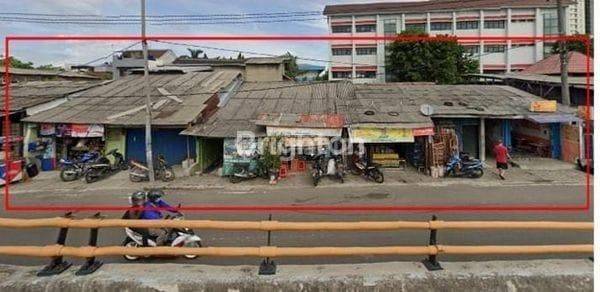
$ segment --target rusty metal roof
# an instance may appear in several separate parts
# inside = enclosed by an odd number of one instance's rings
[[[102,81],[30,81],[11,84],[10,87],[10,111],[13,112],[21,111],[31,107],[55,100],[56,99],[65,97],[68,95],[97,86],[103,83]],[[4,87],[2,87],[2,98],[0,101],[0,107],[4,108]]]
[[[238,131],[251,131],[258,135],[265,135],[265,126],[257,125],[256,122],[261,115],[283,113],[287,116],[331,114],[343,114],[347,111],[344,102],[348,96],[353,94],[353,85],[349,82],[335,82],[304,84],[299,84],[292,82],[285,81],[281,82],[245,82],[234,96],[213,116],[205,123],[196,125],[185,130],[182,134],[210,137],[235,137]]]
[[[70,100],[52,109],[28,117],[24,120],[29,122],[52,123],[75,123],[132,126],[145,125],[145,109],[144,80],[142,75],[130,75],[104,85],[89,89],[70,96]],[[152,124],[166,126],[185,126],[196,121],[205,107],[205,103],[218,92],[232,83],[242,73],[221,71],[219,72],[195,72],[184,74],[162,74],[149,76],[149,82],[151,86],[152,114]]]

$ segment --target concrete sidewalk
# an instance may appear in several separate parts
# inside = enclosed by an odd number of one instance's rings
[[[198,176],[185,177],[179,174],[174,181],[168,182],[157,181],[153,184],[146,182],[134,183],[129,180],[127,171],[120,172],[110,177],[95,183],[88,184],[81,180],[70,182],[62,182],[59,177],[59,171],[41,172],[37,177],[29,180],[11,185],[11,190],[15,193],[32,193],[50,191],[73,191],[120,190],[129,191],[153,187],[177,190],[194,190],[219,189],[232,191],[265,190],[279,190],[302,187],[313,187],[311,178],[308,172],[300,173],[292,173],[286,178],[281,180],[275,185],[269,185],[267,180],[261,179],[248,180],[235,184],[230,183],[228,177],[221,177],[215,174],[205,174]],[[549,159],[541,162],[519,161],[519,167],[511,167],[507,173],[507,180],[501,181],[495,173],[493,161],[486,161],[484,176],[478,179],[448,177],[435,179],[422,173],[418,173],[414,168],[409,167],[405,169],[382,169],[386,180],[382,185],[393,186],[428,186],[435,187],[453,185],[463,185],[479,187],[512,186],[522,186],[542,184],[547,185],[584,185],[586,181],[586,173],[576,170],[574,165],[559,161]],[[343,184],[334,178],[324,177],[316,188],[337,188],[364,187],[379,185],[362,177],[347,173]]]
[[[489,262],[441,262],[444,270],[431,272],[426,270],[421,263],[405,262],[397,262],[343,265],[278,265],[276,275],[266,276],[257,275],[257,266],[224,266],[157,264],[107,264],[91,275],[83,276],[75,276],[76,266],[60,275],[42,278],[34,276],[41,267],[0,266],[0,290],[9,292],[26,291],[62,292],[77,291],[593,291],[593,265],[590,260],[572,260],[493,261]]]

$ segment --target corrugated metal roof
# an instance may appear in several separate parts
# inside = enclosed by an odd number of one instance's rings
[[[553,54],[521,71],[521,73],[526,74],[536,74],[553,75],[557,75],[561,74],[561,69],[560,54]],[[569,74],[586,74],[588,70],[587,69],[587,56],[579,52],[573,51],[568,52],[568,70],[567,70]],[[593,76],[594,69],[593,62],[593,58],[590,57],[590,66],[589,71]]]
[[[10,110],[13,112],[20,111],[30,107],[42,104],[68,95],[74,93],[102,84],[102,81],[31,81],[29,82],[23,82],[12,84],[10,86]],[[2,98],[0,101],[0,107],[4,107],[4,87],[2,87]]]
[[[284,81],[282,82],[245,82],[227,104],[205,123],[196,125],[183,132],[188,135],[211,137],[235,137],[238,131],[251,131],[259,135],[264,135],[265,128],[255,124],[256,120],[261,114],[268,113],[302,114],[307,115],[346,113],[345,101],[353,92],[353,85],[349,82],[335,82],[308,84],[300,84]]]
[[[9,74],[18,75],[30,75],[49,76],[68,77],[72,78],[95,79],[100,79],[100,77],[82,73],[78,72],[63,71],[53,70],[29,69],[13,68],[9,68]],[[4,66],[0,66],[0,73],[6,72]]]
[[[516,117],[530,114],[529,109],[531,102],[542,99],[528,93],[509,86],[487,85],[434,85],[391,83],[385,84],[372,84],[356,85],[356,100],[348,105],[353,110],[349,117],[349,123],[416,123],[425,122],[428,118],[420,112],[421,105],[429,105],[433,110],[432,117]],[[567,107],[559,105],[559,112],[572,113],[573,111]],[[366,115],[365,111],[373,111],[374,115]]]
[[[54,108],[26,118],[24,121],[50,123],[75,123],[138,126],[145,124],[145,109],[144,80],[142,75],[130,75],[101,86],[97,87],[72,95],[71,100]],[[153,105],[152,120],[152,125],[175,126],[184,126],[195,121],[199,116],[204,108],[207,100],[222,89],[230,84],[242,74],[238,72],[196,72],[184,74],[169,74],[149,75],[149,81],[151,88],[151,97]]]

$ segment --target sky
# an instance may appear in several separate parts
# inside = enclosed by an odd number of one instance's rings
[[[373,2],[378,1],[358,0],[260,0],[256,1],[246,0],[211,1],[187,0],[147,0],[147,15],[216,14],[269,13],[304,11],[322,11],[327,4],[337,4]],[[66,64],[82,64],[104,56],[110,55],[112,51],[121,49],[130,45],[131,41],[101,42],[20,42],[10,46],[11,55],[20,59],[31,61],[36,65],[52,64],[56,66],[62,66]],[[229,34],[318,35],[327,33],[327,26],[325,18],[311,21],[273,23],[213,24],[177,25],[148,25],[147,35],[188,34]],[[1,13],[85,14],[104,15],[140,15],[140,0],[0,0]],[[69,34],[84,35],[113,34],[136,35],[140,33],[140,25],[102,25],[17,23],[0,20],[0,35],[2,39],[7,35],[46,35]],[[328,60],[328,47],[326,42],[218,42],[205,42],[181,41],[183,43],[274,54],[282,54],[288,51],[303,58]],[[150,42],[150,49],[170,48],[180,55],[188,54],[186,46],[176,46]],[[238,55],[233,53],[214,50],[204,50],[209,57]],[[326,63],[300,60],[299,62],[316,64],[326,66]],[[0,52],[5,52],[2,41]],[[321,18],[321,16],[312,16],[309,18]]]

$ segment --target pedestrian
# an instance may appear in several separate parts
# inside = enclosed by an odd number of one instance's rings
[[[495,155],[496,162],[496,166],[500,179],[505,180],[505,172],[508,168],[508,162],[511,158],[508,152],[507,146],[503,145],[503,144],[502,140],[498,140],[496,145],[493,150]]]

